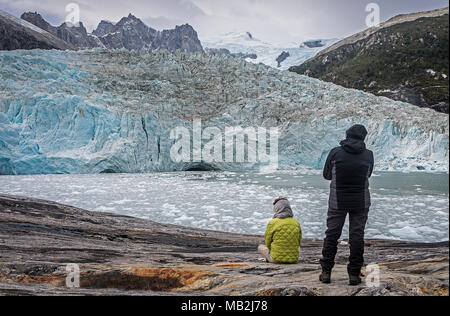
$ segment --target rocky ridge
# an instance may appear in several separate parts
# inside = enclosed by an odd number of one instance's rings
[[[103,20],[99,24],[97,28],[89,35],[82,23],[76,26],[72,26],[65,23],[58,27],[53,26],[43,19],[41,15],[36,12],[28,12],[21,15],[21,18],[43,29],[57,37],[81,49],[101,48],[114,49],[141,50],[153,51],[156,50],[167,50],[173,52],[178,50],[191,53],[203,51],[202,46],[198,38],[197,32],[188,24],[177,26],[175,29],[159,31],[149,27],[138,18],[131,14],[122,18],[119,22],[115,23]]]
[[[36,26],[23,20],[19,19],[4,11],[0,10],[0,50],[32,49],[48,49],[71,50],[76,50],[76,47],[64,41]]]

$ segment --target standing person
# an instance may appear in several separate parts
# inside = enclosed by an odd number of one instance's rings
[[[322,269],[320,281],[327,284],[331,282],[331,273],[334,266],[337,252],[338,241],[341,236],[347,214],[349,214],[349,234],[350,254],[348,267],[349,281],[350,285],[357,285],[361,283],[360,273],[364,263],[364,236],[369,210],[371,203],[369,189],[369,179],[372,174],[374,163],[373,153],[366,149],[365,139],[368,133],[365,127],[361,125],[355,125],[346,131],[346,139],[340,143],[341,146],[333,149],[327,159],[323,174],[326,180],[331,180],[326,236],[323,247],[321,263]]]
[[[288,264],[297,263],[299,256],[299,249],[302,239],[302,230],[299,222],[293,217],[294,215],[288,199],[280,197],[273,202],[274,216],[268,225],[265,234],[265,245],[260,245],[258,248],[259,253],[265,258],[267,262],[274,263]]]

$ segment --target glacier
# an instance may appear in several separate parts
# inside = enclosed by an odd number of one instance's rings
[[[191,129],[193,120],[200,118],[204,127],[225,127],[230,126],[279,128],[279,169],[316,170],[322,167],[330,149],[338,145],[350,125],[357,123],[366,125],[369,131],[367,146],[375,152],[376,170],[418,171],[448,171],[449,145],[448,115],[335,85],[260,64],[254,64],[231,57],[205,54],[173,53],[161,51],[150,54],[141,51],[107,50],[96,49],[88,51],[45,51],[41,50],[0,52],[0,174],[119,173],[134,173],[184,171],[199,168],[235,171],[264,170],[264,163],[221,163],[213,164],[174,162],[169,155],[175,140],[170,138],[171,129],[181,126]]]
[[[258,58],[254,59],[247,58],[248,62],[259,64],[260,63],[282,70],[287,70],[291,67],[300,65],[309,59],[315,56],[321,51],[329,47],[339,41],[339,39],[326,39],[316,40],[324,46],[318,47],[309,47],[303,44],[287,42],[273,43],[266,42],[254,37],[250,37],[247,32],[230,32],[225,34],[214,36],[201,38],[202,46],[206,48],[215,49],[227,49],[232,53],[256,54]],[[279,68],[276,60],[283,51],[289,52],[290,56],[280,64]]]

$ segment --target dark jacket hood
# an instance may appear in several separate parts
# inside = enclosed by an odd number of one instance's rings
[[[353,154],[360,154],[366,150],[366,145],[364,141],[368,133],[366,128],[362,125],[353,125],[350,129],[346,131],[346,136],[347,138],[340,143],[341,147],[347,152]]]

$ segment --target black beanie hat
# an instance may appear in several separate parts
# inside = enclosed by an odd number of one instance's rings
[[[362,125],[357,124],[357,125],[352,126],[351,128],[346,131],[346,137],[348,138],[362,140],[364,141],[368,133],[367,129]]]

